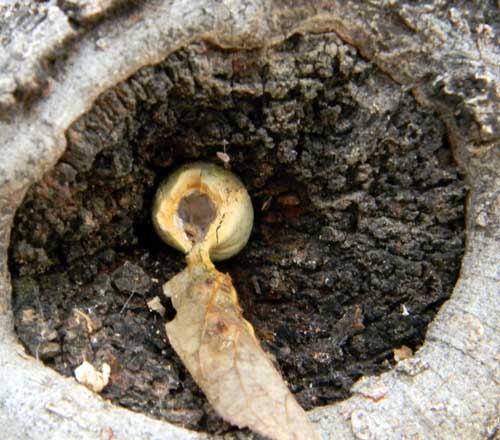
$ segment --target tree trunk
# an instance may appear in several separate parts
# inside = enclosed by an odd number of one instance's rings
[[[66,129],[91,107],[97,96],[143,67],[160,62],[175,50],[195,41],[206,41],[226,49],[258,49],[276,45],[295,33],[333,32],[413,94],[420,105],[436,111],[444,123],[455,158],[465,172],[469,189],[466,218],[467,243],[461,273],[452,295],[430,325],[424,346],[410,359],[402,360],[393,370],[376,377],[364,377],[356,383],[348,400],[311,411],[311,418],[319,423],[326,438],[345,439],[405,438],[468,439],[496,438],[499,425],[500,287],[500,91],[499,11],[494,2],[465,2],[458,6],[442,2],[340,1],[275,1],[207,2],[194,0],[137,2],[126,0],[67,0],[59,2],[36,3],[26,0],[0,5],[0,142],[3,154],[0,163],[0,376],[5,379],[0,390],[0,421],[5,439],[52,439],[137,438],[201,439],[210,437],[116,407],[25,354],[14,333],[7,254],[13,216],[29,187],[54,165],[66,149]]]

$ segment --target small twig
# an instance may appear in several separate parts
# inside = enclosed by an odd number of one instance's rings
[[[135,293],[136,292],[132,292],[131,294],[126,301],[122,307],[122,308],[119,313],[120,314],[122,314],[124,312]]]

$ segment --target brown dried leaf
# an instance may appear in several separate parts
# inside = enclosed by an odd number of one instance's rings
[[[257,340],[252,327],[243,317],[230,276],[218,272],[209,261],[190,265],[163,286],[165,294],[170,297],[177,312],[176,318],[166,325],[167,334],[171,344],[215,409],[225,420],[240,427],[247,427],[260,434],[275,440],[320,440],[321,436],[299,405]]]
[[[397,348],[393,350],[394,354],[394,361],[399,362],[403,360],[411,358],[413,355],[413,353],[412,349],[404,345],[403,345],[399,348]]]

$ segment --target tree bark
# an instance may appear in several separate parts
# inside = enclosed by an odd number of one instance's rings
[[[36,3],[26,0],[5,2],[0,8],[0,143],[3,155],[0,164],[0,376],[5,379],[0,391],[0,421],[5,439],[74,438],[144,438],[198,439],[209,438],[114,406],[26,355],[14,335],[7,256],[13,215],[28,187],[52,167],[65,150],[65,129],[90,107],[99,94],[146,65],[157,63],[176,49],[196,40],[205,40],[230,49],[261,48],[280,42],[295,32],[334,32],[414,94],[420,104],[436,111],[446,125],[455,157],[466,173],[470,190],[467,211],[467,243],[461,274],[450,300],[444,304],[427,333],[426,342],[413,358],[401,361],[395,369],[378,377],[363,378],[353,387],[354,396],[346,401],[312,411],[310,416],[319,423],[326,437],[339,439],[406,438],[494,439],[499,427],[500,337],[499,326],[500,260],[500,88],[499,11],[493,2],[466,2],[456,5],[451,2],[331,1],[274,1],[206,2],[195,0],[137,2],[122,0],[67,0],[59,2]]]

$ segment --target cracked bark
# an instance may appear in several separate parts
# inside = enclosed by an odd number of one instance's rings
[[[28,187],[55,163],[65,149],[64,130],[88,108],[100,93],[142,67],[162,60],[167,54],[191,41],[204,39],[227,48],[257,48],[276,43],[296,32],[334,31],[415,95],[420,104],[436,110],[445,122],[456,159],[466,171],[470,188],[467,218],[467,246],[461,274],[451,299],[444,305],[428,331],[426,342],[414,358],[401,361],[395,370],[377,377],[363,378],[354,386],[354,396],[345,402],[312,411],[311,417],[319,422],[327,438],[492,438],[498,430],[499,336],[498,299],[500,275],[498,271],[500,228],[499,81],[498,8],[492,3],[454,5],[435,1],[422,4],[407,2],[317,2],[253,1],[225,4],[198,1],[152,2],[140,5],[124,1],[81,1],[54,3],[10,2],[0,7],[0,67],[0,137],[4,155],[0,167],[0,367],[2,377],[9,378],[0,391],[3,409],[0,413],[5,438],[78,438],[95,438],[111,430],[117,438],[208,438],[113,406],[23,354],[13,332],[6,253],[13,214]]]

